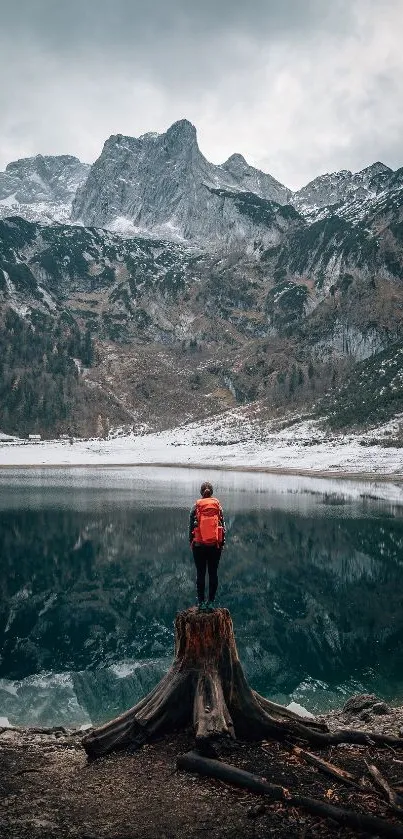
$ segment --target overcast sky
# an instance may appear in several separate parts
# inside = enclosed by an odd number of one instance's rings
[[[249,162],[270,173],[291,188],[298,188],[320,173],[347,168],[356,171],[379,159],[396,169],[403,165],[403,0],[187,0],[0,0],[0,169],[16,158],[38,154],[73,154],[90,163],[99,155],[106,137],[118,133],[137,136],[148,131],[165,131],[173,121],[186,117],[196,125],[201,150],[209,160],[219,164],[234,152],[241,152]]]

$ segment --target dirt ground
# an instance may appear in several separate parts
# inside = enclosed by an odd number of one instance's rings
[[[70,837],[81,839],[197,839],[265,839],[272,836],[281,839],[306,839],[336,837],[343,839],[364,835],[338,825],[334,821],[313,816],[301,809],[265,799],[219,781],[204,778],[176,769],[176,758],[194,747],[191,730],[174,734],[133,752],[123,751],[89,762],[81,744],[82,732],[7,728],[0,731],[0,839],[66,839]],[[289,746],[272,742],[250,744],[236,741],[220,748],[220,759],[254,773],[295,793],[383,818],[392,824],[399,824],[399,817],[371,784],[365,761],[375,765],[393,786],[403,784],[403,737],[402,748],[342,745],[314,751],[321,757],[359,777],[366,775],[368,782],[362,792],[328,777],[293,754]],[[373,710],[376,703],[373,697],[372,705],[351,714],[334,713],[325,718],[331,728],[346,726],[399,735],[403,722],[403,709]]]

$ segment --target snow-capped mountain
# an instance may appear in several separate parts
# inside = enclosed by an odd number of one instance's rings
[[[249,166],[240,155],[235,155],[221,166],[216,166],[207,161],[200,151],[194,126],[185,119],[175,123],[163,134],[148,134],[135,138],[118,135],[110,137],[105,144],[100,157],[93,165],[86,181],[78,191],[73,204],[72,219],[87,226],[105,227],[133,235],[138,233],[208,245],[219,242],[226,245],[257,236],[266,246],[278,243],[278,227],[283,228],[285,221],[281,214],[277,224],[278,205],[286,204],[292,193],[273,178]],[[256,198],[276,203],[272,208],[273,224],[268,224],[256,210],[249,212],[245,209],[245,197],[248,193],[252,201]]]
[[[349,218],[353,223],[361,220],[365,214],[371,211],[371,204],[377,201],[378,197],[386,195],[392,186],[395,173],[392,169],[381,162],[377,162],[356,173],[347,170],[321,175],[293,194],[291,198],[291,202],[295,208],[311,222],[330,215],[337,215],[344,218]]]
[[[70,218],[72,201],[78,189],[85,180],[90,169],[90,165],[81,162],[75,157],[67,155],[57,156],[38,156],[18,160],[7,165],[5,172],[0,173],[0,218],[15,215],[19,215],[29,220],[36,220],[48,222],[65,221]]]
[[[63,222],[109,229],[130,237],[139,235],[191,244],[206,250],[242,248],[249,252],[278,246],[284,232],[298,224],[309,225],[335,215],[355,225],[391,210],[395,213],[403,201],[403,170],[394,171],[380,161],[356,173],[346,170],[320,176],[294,193],[270,175],[250,166],[241,154],[233,154],[222,165],[213,165],[199,150],[195,128],[187,119],[176,121],[164,134],[148,133],[137,138],[120,135],[112,135],[105,143],[100,156],[91,167],[70,156],[44,157],[40,155],[10,163],[0,175],[0,218],[17,215],[29,220],[45,222]]]

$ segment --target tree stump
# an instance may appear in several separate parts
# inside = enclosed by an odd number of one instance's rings
[[[230,613],[227,609],[218,608],[209,613],[200,612],[195,606],[177,614],[175,625],[175,657],[171,668],[156,687],[136,705],[117,718],[92,731],[83,738],[83,745],[89,757],[97,757],[119,748],[140,745],[148,740],[193,723],[197,748],[208,751],[208,745],[219,738],[236,738],[258,740],[267,738],[282,739],[292,732],[296,733],[294,726],[302,727],[302,733],[314,731],[318,733],[326,731],[326,726],[301,717],[259,695],[248,686],[238,656]]]
[[[135,706],[117,718],[90,732],[83,739],[83,745],[88,755],[93,758],[120,748],[139,746],[148,740],[193,723],[198,751],[211,755],[213,742],[222,738],[236,738],[259,741],[269,739],[293,743],[297,740],[323,747],[340,743],[371,744],[403,747],[403,738],[352,729],[341,729],[331,732],[325,724],[300,716],[284,707],[265,698],[249,687],[239,660],[229,610],[218,608],[209,613],[200,612],[195,606],[177,614],[175,625],[175,657],[171,668],[155,688]]]

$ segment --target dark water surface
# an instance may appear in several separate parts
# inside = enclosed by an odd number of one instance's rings
[[[155,684],[172,661],[174,613],[195,602],[194,569],[187,541],[188,513],[203,478],[212,477],[225,510],[228,536],[220,567],[218,601],[231,610],[241,660],[251,685],[265,695],[286,703],[294,701],[313,711],[341,705],[347,695],[365,689],[392,701],[403,698],[402,652],[403,648],[403,507],[396,501],[378,501],[370,485],[226,472],[211,473],[161,468],[8,470],[0,473],[0,715],[13,724],[79,724],[104,720],[131,706]]]

